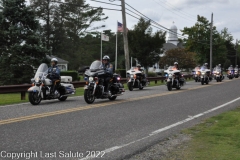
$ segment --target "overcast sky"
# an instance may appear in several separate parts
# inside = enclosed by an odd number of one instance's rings
[[[228,28],[229,32],[233,35],[234,39],[240,40],[240,1],[238,0],[125,0],[125,2],[133,7],[137,10],[166,28],[170,28],[174,22],[178,29],[178,33],[182,33],[179,31],[185,27],[190,27],[195,24],[197,19],[197,15],[204,16],[210,21],[211,19],[211,13],[213,13],[214,24],[217,28],[218,31],[222,30],[224,27]],[[101,30],[110,29],[113,31],[117,30],[116,29],[117,21],[122,22],[122,17],[121,12],[117,11],[104,10],[104,12],[109,18],[104,22],[95,23],[92,27],[103,25],[107,26]],[[97,7],[121,9],[120,6],[113,6],[96,2],[89,0],[85,1],[92,6]],[[127,26],[130,30],[139,20],[127,15]],[[120,0],[115,0],[113,3],[108,0],[99,0],[99,1],[112,3],[115,4],[121,4]],[[131,9],[130,7],[126,6],[126,8]],[[134,14],[128,11],[127,12]]]

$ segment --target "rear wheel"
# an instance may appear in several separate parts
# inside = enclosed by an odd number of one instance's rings
[[[201,82],[202,85],[204,85],[204,79],[202,79]]]
[[[95,98],[93,94],[92,96],[92,91],[88,89],[87,89],[85,90],[84,91],[84,99],[86,103],[91,104],[95,101]]]
[[[62,96],[64,97],[59,97],[58,100],[61,101],[65,101],[67,98],[67,96]]]
[[[208,85],[209,83],[209,81],[207,79],[205,83]]]
[[[172,83],[167,83],[167,85],[168,91],[172,91]]]
[[[113,97],[109,97],[109,100],[114,101],[112,100],[116,100],[117,96],[111,96]]]
[[[143,88],[142,82],[139,86],[139,90],[142,90]]]
[[[128,87],[129,91],[133,91],[133,83],[131,81],[129,84],[128,82]]]
[[[29,92],[28,96],[29,100],[29,102],[33,105],[38,105],[41,101],[42,100],[41,96],[38,96],[38,92]]]

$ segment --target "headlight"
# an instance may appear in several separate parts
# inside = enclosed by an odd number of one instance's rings
[[[205,75],[205,73],[203,72],[200,74]]]
[[[93,81],[94,78],[93,77],[89,77],[89,80],[90,82]]]
[[[173,75],[171,74],[170,73],[168,77],[171,78],[172,78]]]
[[[134,76],[135,75],[131,74],[130,77],[133,78]]]
[[[216,74],[219,74],[219,72],[216,72]]]
[[[37,84],[39,82],[39,78],[36,78],[35,81]]]

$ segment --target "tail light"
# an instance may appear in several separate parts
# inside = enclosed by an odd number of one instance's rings
[[[94,77],[94,80],[97,81],[98,81],[98,77]]]

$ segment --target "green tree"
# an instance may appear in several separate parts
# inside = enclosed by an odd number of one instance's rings
[[[197,62],[201,64],[205,63],[210,61],[210,25],[211,23],[204,17],[198,15],[196,24],[194,26],[187,28],[189,27],[184,27],[183,31],[182,29],[183,35],[188,35],[188,38],[184,39],[185,44],[185,48],[189,51],[191,51],[197,53]],[[225,43],[225,38],[230,38],[228,32],[227,34],[227,30],[223,30],[222,33],[218,33],[215,26],[214,25],[212,30],[213,36],[213,64],[216,63],[223,63],[225,58],[226,58],[227,49]]]
[[[152,65],[159,61],[159,55],[162,51],[160,50],[165,42],[165,37],[166,33],[164,32],[158,31],[154,33],[153,32],[151,27],[149,26],[151,25],[150,21],[145,21],[142,17],[136,25],[135,25],[133,30],[129,31],[128,32],[129,49],[130,49],[131,56],[138,59],[139,63],[146,68],[147,68]]]
[[[47,50],[43,47],[41,42],[39,38],[39,22],[35,18],[34,12],[30,8],[25,5],[25,0],[3,0],[2,5],[3,9],[0,18],[0,34],[1,38],[0,45],[0,81],[1,85],[10,84],[16,84],[30,82],[30,80],[33,76],[33,67],[37,66],[46,59],[46,54]]]
[[[195,67],[197,63],[195,57],[196,57],[196,53],[192,52],[188,52],[186,49],[176,48],[177,49],[172,49],[165,52],[164,56],[160,59],[159,63],[162,68],[166,65],[172,65],[175,63],[173,62],[178,62],[180,68],[182,68],[186,69]]]

